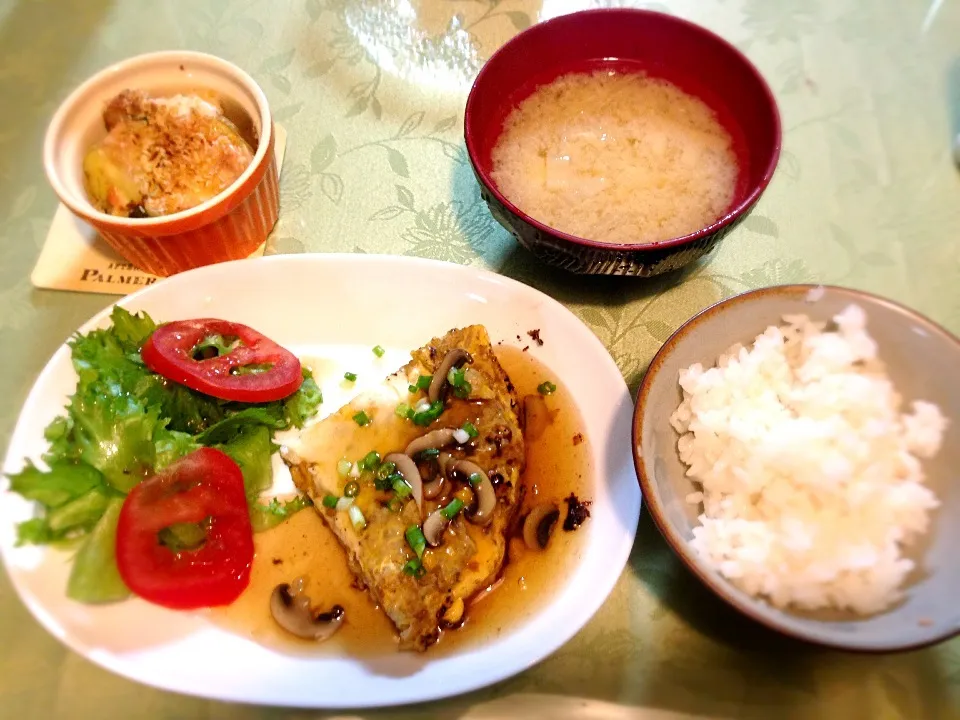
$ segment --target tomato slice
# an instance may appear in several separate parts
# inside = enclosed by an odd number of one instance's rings
[[[148,368],[170,380],[219,399],[254,403],[275,401],[289,396],[299,388],[302,382],[301,365],[295,355],[255,330],[245,325],[217,319],[196,319],[170,322],[157,328],[142,347],[141,358]],[[198,345],[211,336],[236,339],[236,345],[226,353],[205,359],[194,359],[194,353]]]
[[[116,543],[117,566],[123,580],[134,593],[153,603],[175,609],[189,609],[230,604],[247,588],[254,552],[253,535],[241,472],[237,464],[221,450],[202,448],[173,463],[160,473],[137,484],[126,497],[119,515]],[[160,541],[160,532],[181,524],[199,524],[206,527],[202,542],[197,549],[173,551]]]

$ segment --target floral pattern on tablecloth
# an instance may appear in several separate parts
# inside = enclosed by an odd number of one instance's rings
[[[226,0],[150,3],[97,0],[1,0],[0,5],[0,93],[6,109],[0,127],[0,340],[4,352],[0,435],[6,441],[31,384],[53,350],[111,297],[35,291],[27,280],[57,201],[44,179],[40,151],[45,124],[65,93],[96,69],[138,52],[182,47],[210,52],[242,65],[261,83],[290,137],[281,185],[282,216],[267,253],[356,252],[422,256],[493,269],[538,287],[571,307],[608,347],[633,388],[662,341],[691,315],[726,296],[770,284],[811,281],[855,286],[898,299],[960,333],[960,174],[951,162],[950,141],[960,128],[960,3],[937,0],[684,0],[644,3],[627,0]],[[646,281],[575,277],[540,267],[485,211],[462,142],[463,104],[473,78],[488,56],[511,36],[535,22],[586,7],[639,6],[674,13],[722,34],[749,55],[767,77],[779,101],[786,136],[777,175],[755,210],[707,260],[674,276]],[[431,706],[370,714],[400,717],[499,717],[512,711],[554,716],[795,718],[960,718],[960,641],[890,657],[851,656],[810,648],[771,634],[720,604],[685,571],[644,516],[634,556],[610,599],[584,631],[542,664],[489,690]],[[204,718],[315,717],[314,713],[235,707],[178,696],[130,684],[67,651],[28,617],[5,578],[0,581],[0,706],[12,717],[147,717]]]

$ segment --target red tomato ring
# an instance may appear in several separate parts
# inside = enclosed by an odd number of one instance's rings
[[[205,394],[225,400],[258,403],[282,399],[297,391],[303,381],[300,362],[292,353],[255,330],[245,325],[217,319],[192,319],[172,322],[159,326],[148,339],[141,349],[141,358],[147,367],[168,379]],[[227,354],[200,360],[194,359],[193,353],[198,344],[211,335],[239,338],[239,344]],[[261,365],[270,367],[259,372],[244,374],[235,373],[241,368]]]
[[[254,555],[253,535],[241,472],[236,463],[222,451],[211,448],[201,448],[172,464],[160,473],[137,484],[126,497],[119,515],[116,544],[116,559],[119,573],[131,591],[150,602],[173,609],[189,609],[226,605],[236,600],[249,583],[250,570]],[[174,552],[159,542],[157,533],[175,523],[210,523],[203,544],[196,550]]]

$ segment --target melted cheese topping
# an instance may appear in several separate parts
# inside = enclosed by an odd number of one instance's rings
[[[253,151],[215,105],[198,96],[180,95],[164,98],[154,98],[141,91],[126,90],[112,100],[103,113],[108,135],[90,150],[84,160],[85,185],[92,201],[101,211],[114,215],[129,217],[162,216],[190,209],[218,195],[240,177],[253,159]]]

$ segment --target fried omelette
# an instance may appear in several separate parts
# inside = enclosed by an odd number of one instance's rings
[[[283,454],[298,488],[313,499],[314,507],[345,548],[352,572],[395,626],[401,649],[424,651],[439,639],[444,628],[462,621],[466,601],[497,579],[506,558],[507,541],[522,501],[525,450],[515,390],[493,351],[485,327],[476,325],[454,330],[411,353],[412,359],[372,391],[365,392],[324,420],[304,430],[297,442],[290,443]]]

